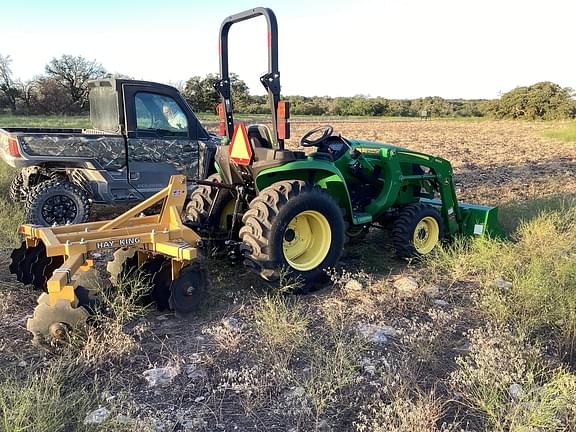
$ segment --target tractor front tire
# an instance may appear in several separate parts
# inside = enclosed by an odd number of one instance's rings
[[[31,189],[25,206],[26,218],[29,223],[43,226],[60,225],[68,223],[73,224],[83,223],[88,221],[90,214],[91,204],[87,193],[82,188],[68,181],[59,179],[46,181],[41,183]]]
[[[220,188],[203,185],[198,185],[191,195],[185,210],[184,220],[197,229],[203,234],[212,234],[216,232],[227,233],[231,228],[231,219],[233,216],[235,201],[234,196],[229,189]],[[221,182],[222,180],[219,174],[213,174],[206,178],[206,181]],[[212,213],[209,212],[212,207]]]
[[[397,254],[399,257],[410,258],[420,257],[431,253],[442,241],[444,232],[443,227],[443,220],[441,214],[434,206],[418,203],[401,208],[392,226],[392,242]]]
[[[300,286],[292,291],[307,292],[326,277],[325,270],[336,265],[343,251],[345,240],[345,224],[341,210],[332,196],[322,188],[297,180],[278,182],[261,191],[259,195],[253,200],[243,218],[243,225],[240,232],[246,265],[268,281],[278,281],[283,274]]]

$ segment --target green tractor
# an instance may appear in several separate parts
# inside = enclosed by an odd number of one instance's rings
[[[237,244],[246,265],[267,280],[275,281],[285,272],[302,281],[306,288],[323,279],[326,270],[337,264],[347,240],[361,238],[373,224],[391,228],[393,245],[398,255],[405,257],[418,257],[428,254],[443,241],[459,235],[503,235],[497,219],[497,208],[458,203],[455,191],[451,163],[444,159],[391,145],[348,138],[334,134],[332,126],[324,126],[310,130],[300,140],[301,147],[314,149],[311,153],[285,149],[284,142],[290,136],[289,103],[280,99],[280,74],[278,68],[278,34],[276,17],[269,8],[256,8],[226,18],[220,28],[220,80],[214,85],[223,100],[219,107],[221,134],[227,136],[230,144],[219,147],[215,156],[216,172],[194,191],[187,208],[188,219],[202,231],[226,237],[233,244]],[[228,33],[232,24],[263,15],[268,23],[268,72],[259,79],[268,92],[272,117],[271,126],[235,124],[228,66]]]

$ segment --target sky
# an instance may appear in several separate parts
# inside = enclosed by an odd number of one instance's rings
[[[140,0],[50,0],[0,0],[0,55],[11,55],[14,77],[25,79],[44,73],[44,67],[52,58],[67,54],[78,55],[99,61],[107,70],[145,80],[172,83],[218,71],[218,33],[221,21],[227,16],[257,6],[271,7],[277,16],[279,29],[279,64],[283,94],[311,96],[380,96],[388,98],[414,98],[430,96],[473,99],[494,98],[516,87],[547,80],[576,90],[576,59],[575,50],[576,0],[570,0],[292,0],[288,1],[268,0],[265,4],[252,1]],[[234,25],[230,31],[230,69],[246,82],[253,94],[265,94],[258,77],[267,70],[265,19],[260,18]]]

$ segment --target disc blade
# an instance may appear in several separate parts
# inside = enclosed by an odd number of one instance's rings
[[[171,285],[169,303],[171,308],[178,317],[186,317],[193,313],[201,310],[206,303],[209,286],[209,281],[207,272],[197,262],[181,269],[179,276]]]

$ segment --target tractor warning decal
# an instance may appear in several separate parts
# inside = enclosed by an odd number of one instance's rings
[[[246,127],[243,123],[239,123],[236,127],[231,141],[231,144],[229,148],[229,152],[231,160],[240,165],[249,165],[252,158],[253,153],[249,141],[247,133]]]

